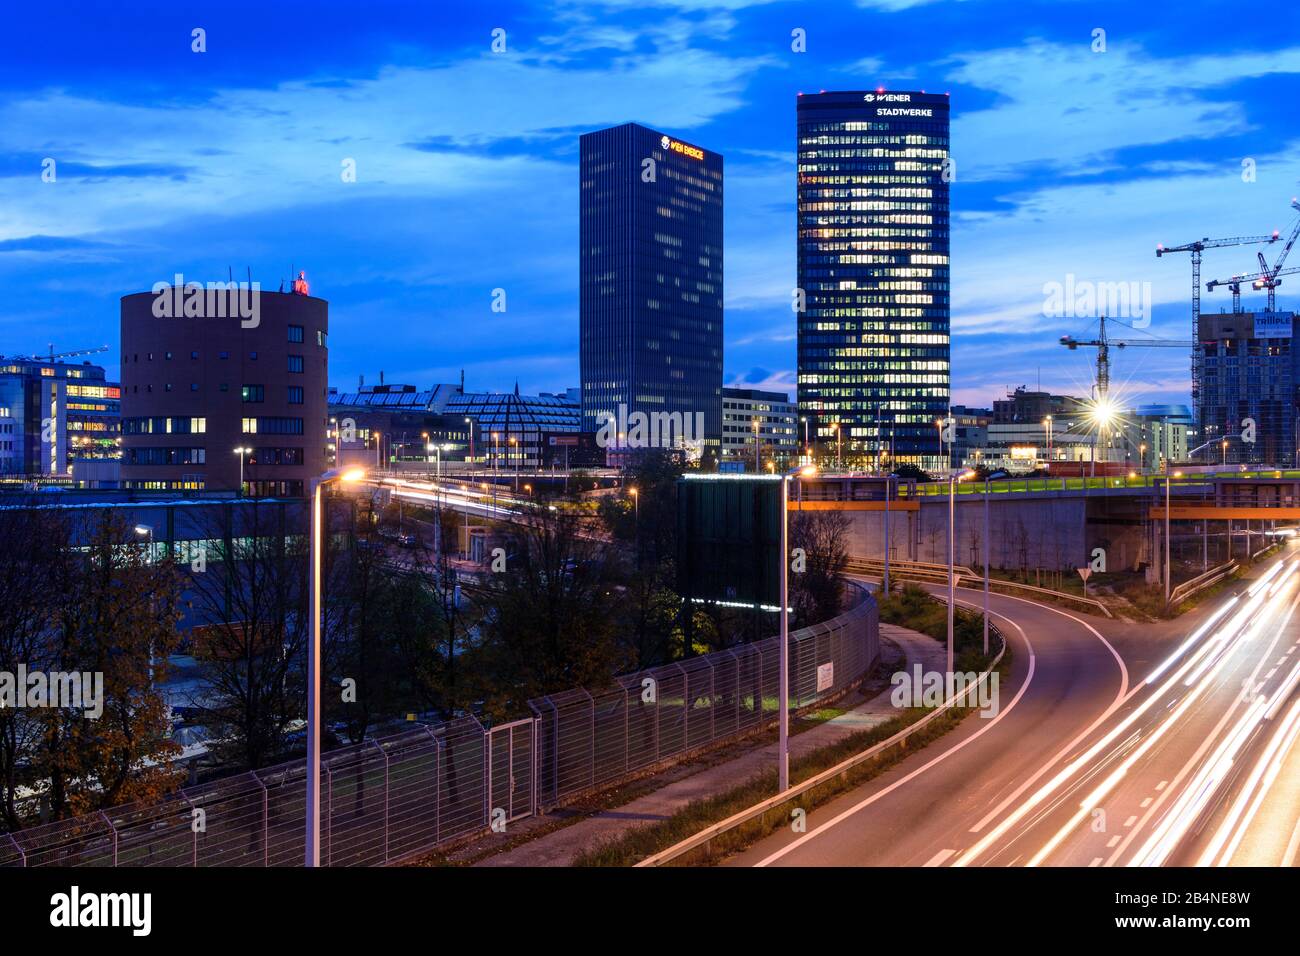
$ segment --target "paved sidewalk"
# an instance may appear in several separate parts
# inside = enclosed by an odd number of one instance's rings
[[[617,838],[630,829],[663,820],[690,802],[724,793],[762,774],[775,764],[777,745],[774,741],[735,758],[700,770],[622,805],[596,814],[574,824],[480,861],[477,866],[561,866],[571,864],[581,853]],[[898,714],[889,699],[892,688],[886,687],[867,700],[849,698],[850,711],[789,738],[792,759],[838,741],[851,734],[880,724]],[[925,635],[899,626],[880,624],[882,659],[891,673],[920,663],[926,670],[944,668],[946,659],[945,645]]]

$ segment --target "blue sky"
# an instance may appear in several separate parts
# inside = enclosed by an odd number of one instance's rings
[[[631,119],[725,154],[726,381],[794,389],[794,103],[798,90],[889,88],[952,93],[954,402],[985,404],[1018,383],[1086,393],[1092,353],[1062,350],[1058,336],[1088,334],[1092,319],[1044,315],[1046,282],[1151,282],[1154,321],[1136,336],[1190,337],[1188,257],[1155,258],[1154,245],[1290,228],[1290,200],[1300,189],[1300,13],[1293,5],[1164,4],[974,0],[868,0],[806,3],[717,0],[378,3],[103,3],[9,5],[0,37],[0,353],[111,345],[106,364],[117,367],[117,298],[179,273],[201,280],[251,274],[272,290],[297,266],[331,305],[331,383],[351,389],[359,374],[424,385],[466,377],[469,388],[553,390],[577,384],[577,135]],[[1117,356],[1113,378],[1134,401],[1186,400],[1187,357],[1178,349],[1129,349]],[[1254,247],[1206,253],[1206,278],[1254,270]],[[1281,306],[1300,307],[1300,275],[1280,286]],[[206,30],[207,53],[190,52],[193,28]],[[506,53],[490,51],[494,28],[506,30]],[[507,312],[490,310],[496,287],[507,290]],[[791,51],[792,30],[806,31],[806,53]],[[45,157],[57,161],[55,182],[40,178]],[[356,183],[339,176],[347,159],[356,161]],[[1095,29],[1105,30],[1105,52],[1093,52]],[[1242,181],[1243,159],[1254,162],[1254,182]]]

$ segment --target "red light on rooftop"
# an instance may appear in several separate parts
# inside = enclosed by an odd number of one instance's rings
[[[300,295],[309,295],[309,284],[305,277],[305,272],[300,271],[293,283],[293,293]]]

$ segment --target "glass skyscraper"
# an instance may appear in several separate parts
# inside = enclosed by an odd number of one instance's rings
[[[936,424],[947,417],[950,396],[949,205],[949,97],[917,92],[860,91],[801,94],[797,102],[798,286],[805,298],[798,316],[798,404],[818,440],[834,444],[838,436],[846,459],[888,457],[888,462],[940,467],[940,431]]]
[[[612,415],[622,448],[664,444],[717,448],[720,442],[723,338],[723,156],[638,124],[624,124],[580,136],[580,358],[583,431],[599,431]],[[635,432],[637,412],[664,427],[652,427],[653,439]]]

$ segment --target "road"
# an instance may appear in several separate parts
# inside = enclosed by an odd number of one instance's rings
[[[783,830],[730,861],[731,865],[1070,865],[1293,865],[1300,836],[1300,767],[1299,622],[1300,561],[1293,549],[1258,569],[1258,575],[1217,600],[1175,645],[1129,649],[1142,671],[1131,675],[1120,654],[1092,623],[1070,612],[994,595],[990,606],[1016,652],[1012,678],[1002,690],[1003,709],[994,719],[968,718],[956,730],[868,783],[808,814],[806,834]]]

